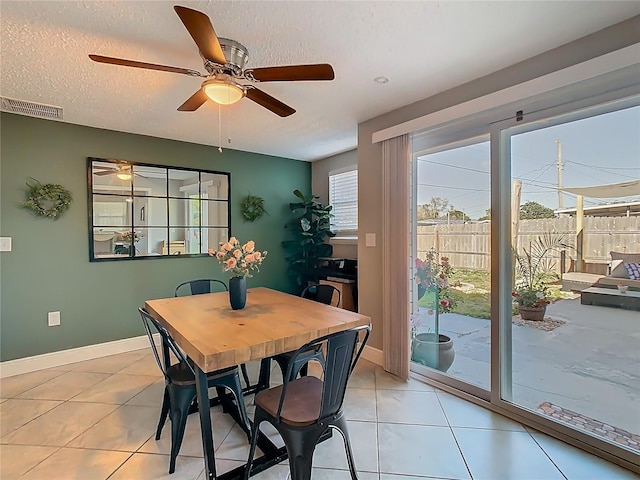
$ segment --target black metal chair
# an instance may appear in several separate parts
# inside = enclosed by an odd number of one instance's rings
[[[188,414],[192,412],[194,401],[196,397],[195,372],[182,351],[165,328],[161,325],[143,309],[138,308],[157,363],[165,378],[165,385],[163,402],[155,439],[159,440],[168,415],[171,422],[171,448],[169,474],[174,473],[176,460],[183,439]],[[208,387],[216,387],[220,393],[225,388],[231,391],[235,404],[240,416],[244,423],[243,427],[249,437],[250,425],[243,399],[243,394],[238,373],[238,368],[234,366],[207,374]],[[154,330],[159,333],[162,341],[162,361],[153,337]],[[172,365],[170,351],[177,358],[178,362]],[[221,396],[220,401],[224,401]]]
[[[255,413],[251,436],[251,445],[244,478],[248,480],[257,443],[260,424],[264,421],[271,423],[278,431],[283,438],[289,458],[291,480],[309,480],[311,476],[313,455],[315,447],[322,435],[330,429],[337,429],[343,437],[347,458],[352,480],[357,480],[357,474],[343,410],[343,404],[348,380],[361,354],[370,334],[369,325],[334,333],[315,340],[298,349],[293,355],[294,362],[290,363],[282,385],[258,392],[255,396]],[[326,364],[323,368],[323,379],[312,376],[306,376],[296,379],[291,379],[295,358],[317,348],[325,349],[326,353]]]
[[[175,289],[174,294],[175,297],[181,296],[206,294],[211,293],[217,290],[221,290],[228,291],[228,287],[224,281],[216,279],[197,279],[195,280],[191,280],[180,283]],[[241,372],[247,388],[251,386],[246,365],[241,363]]]
[[[222,289],[227,292],[228,290],[227,286],[224,281],[216,279],[199,279],[195,280],[191,280],[180,283],[175,289],[174,294],[175,297],[186,295],[195,295],[211,293],[214,291]]]
[[[301,292],[301,297],[305,298],[329,305],[333,305],[334,294],[337,294],[337,301],[334,306],[340,305],[341,297],[341,291],[332,285],[326,284],[313,284],[308,286]],[[321,348],[316,350],[307,352],[297,358],[291,371],[291,380],[295,379],[298,375],[306,376],[308,372],[308,363],[313,360],[317,361],[324,366],[324,358]],[[286,371],[288,366],[292,360],[293,352],[287,352],[273,357],[278,364],[284,377]]]
[[[341,293],[339,289],[332,285],[328,284],[313,284],[308,286],[301,292],[301,297],[314,300],[328,305],[339,306],[341,302]],[[337,293],[337,301],[333,305],[333,298]]]

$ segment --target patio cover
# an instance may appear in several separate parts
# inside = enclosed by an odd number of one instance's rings
[[[634,195],[640,195],[640,179],[631,181],[619,183],[585,187],[566,187],[560,188],[561,191],[592,198],[603,198],[624,197]]]
[[[608,184],[596,186],[568,188],[560,188],[559,190],[577,195],[576,218],[576,272],[582,272],[583,252],[583,219],[584,215],[583,202],[583,197],[598,198],[626,197],[633,195],[640,195],[640,179],[631,181],[614,184]]]

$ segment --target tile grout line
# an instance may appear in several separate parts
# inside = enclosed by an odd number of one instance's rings
[[[470,469],[470,467],[455,433],[455,432],[449,420],[448,416],[439,396],[436,388],[435,391],[436,397],[444,415],[447,422],[448,427],[453,438],[455,442],[459,452],[462,458],[468,473],[471,480],[473,480],[473,475]]]
[[[525,430],[530,437],[543,453],[560,473],[563,477],[566,480],[568,480],[568,478],[556,463],[546,451],[543,447],[531,433],[526,427]]]
[[[62,449],[64,447],[57,447],[57,449],[53,451],[50,455],[48,455],[40,461],[34,465],[32,467],[21,473],[19,477],[21,477],[25,475],[29,472],[36,468],[37,466],[41,464],[46,460]],[[6,444],[9,445],[14,445],[12,444]]]
[[[59,375],[56,375],[41,382],[16,394],[16,395],[20,395],[40,386],[43,385],[49,381],[59,377],[69,372],[67,371],[61,370]],[[16,396],[10,397],[11,396],[6,397],[2,397],[2,390],[0,387],[0,397],[6,399],[17,398]],[[34,372],[30,372],[22,375],[27,375],[31,373],[41,372],[42,370]],[[17,375],[13,377],[7,377],[6,380],[20,376]],[[52,371],[59,371],[54,368],[51,368]],[[0,386],[2,383],[2,379],[0,379]]]
[[[61,402],[52,408],[32,418],[22,425],[8,433],[7,435],[24,427],[45,414],[50,412],[67,403],[81,403],[107,405],[115,405],[116,407],[104,416],[98,419],[77,435],[70,439],[63,446],[47,445],[27,445],[38,447],[51,447],[55,450],[28,469],[19,475],[24,476],[36,468],[52,456],[65,448],[84,450],[107,451],[112,452],[129,453],[128,457],[107,476],[107,479],[114,475],[122,466],[132,458],[153,435],[152,434],[138,446],[134,452],[129,452],[125,450],[120,450],[78,447],[66,447],[72,442],[88,431],[120,408],[137,395],[155,383],[155,381],[151,384],[145,387],[139,392],[129,398],[122,403],[87,402],[73,401],[73,399],[90,389],[101,383],[110,379],[129,366],[126,366],[115,372],[91,372],[79,370],[61,370],[59,375],[54,376],[27,389],[16,394],[21,395],[27,392],[43,385],[62,376],[72,372],[106,374],[104,378],[83,391],[78,393],[70,398],[62,400],[52,400]],[[41,400],[46,401],[49,399],[32,399],[16,397],[7,397],[7,400],[11,399],[18,400]],[[20,445],[18,444],[6,443],[6,445]]]

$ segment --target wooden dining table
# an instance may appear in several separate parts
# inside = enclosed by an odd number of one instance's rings
[[[263,287],[248,289],[246,307],[240,310],[231,310],[227,292],[149,300],[145,302],[146,311],[166,328],[186,354],[195,367],[198,405],[207,405],[209,401],[206,373],[255,360],[262,360],[259,384],[268,378],[269,358],[275,355],[295,350],[312,340],[324,335],[363,325],[370,325],[370,318],[364,315]],[[214,449],[210,412],[208,408],[199,408],[206,478],[225,480],[242,478],[244,467],[240,467],[216,477]],[[265,435],[259,445],[264,454],[253,462],[252,475],[286,459],[286,449],[274,446]]]

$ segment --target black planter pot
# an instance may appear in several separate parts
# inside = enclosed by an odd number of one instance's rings
[[[242,276],[242,277],[236,276],[238,277],[232,277],[229,281],[229,293],[230,305],[233,310],[237,310],[245,308],[246,303],[246,277]]]
[[[441,334],[437,336],[435,333],[420,333],[413,338],[411,344],[411,360],[417,363],[445,372],[449,369],[453,362],[455,357],[455,351],[453,347],[453,342],[450,337]]]
[[[129,255],[135,256],[135,249],[134,245],[116,245],[114,249],[114,254]]]

